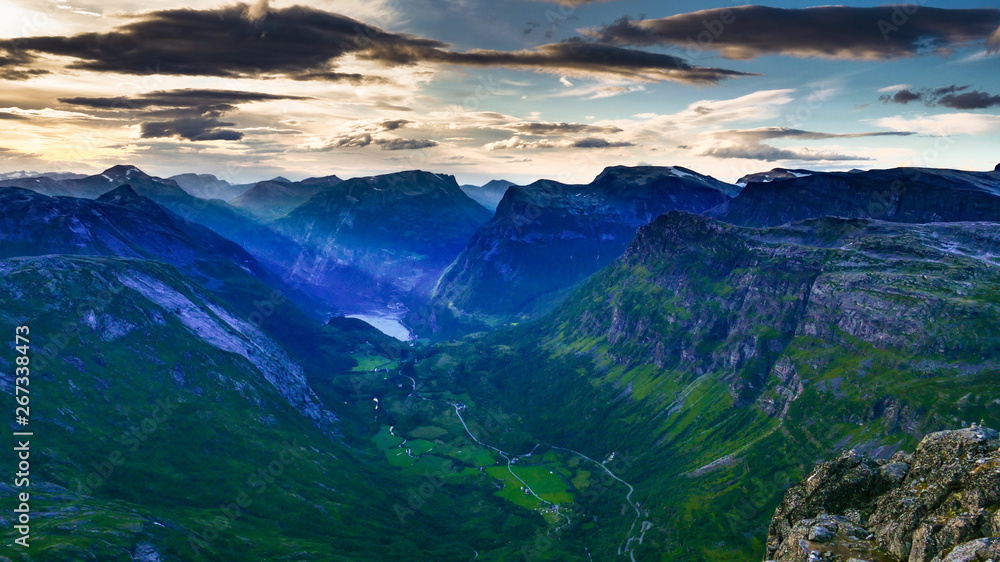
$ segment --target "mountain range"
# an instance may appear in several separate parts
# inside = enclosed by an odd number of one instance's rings
[[[962,456],[954,465],[933,465],[926,439],[949,444],[974,422],[1000,427],[1000,290],[1000,173],[918,168],[840,172],[772,170],[729,184],[682,167],[610,166],[585,186],[542,180],[522,186],[498,182],[479,194],[504,192],[494,212],[451,176],[419,171],[346,179],[329,176],[294,182],[282,177],[238,187],[202,174],[155,178],[132,166],[116,166],[101,174],[81,177],[20,175],[0,179],[0,332],[30,325],[33,381],[32,548],[29,558],[10,548],[3,555],[16,560],[214,560],[218,559],[415,560],[807,560],[797,546],[828,532],[832,546],[868,530],[887,561],[905,560],[909,550],[944,552],[921,537],[976,550],[992,526],[990,491],[975,481],[958,491],[946,474],[991,464]],[[421,339],[403,343],[346,314],[402,318]],[[15,355],[11,345],[0,357],[0,388],[13,394]],[[803,489],[845,491],[851,502],[809,495]],[[6,544],[14,544],[13,518],[8,513]],[[16,459],[9,454],[0,464],[13,475]],[[905,510],[913,524],[890,521]]]
[[[428,307],[409,317],[412,323],[429,331],[449,334],[531,317],[551,309],[572,286],[609,264],[623,252],[638,228],[663,213],[673,210],[704,212],[727,201],[740,190],[736,187],[680,167],[612,167],[605,170],[588,185],[570,185],[544,180],[522,187],[509,187],[490,222],[478,230],[439,282]]]

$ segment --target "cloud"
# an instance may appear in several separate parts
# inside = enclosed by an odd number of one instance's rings
[[[225,129],[225,127],[233,127],[235,123],[221,121],[213,117],[190,117],[158,122],[143,122],[140,126],[140,137],[145,138],[160,138],[176,136],[191,141],[208,141],[215,140],[234,141],[243,139],[244,133],[239,131]]]
[[[447,43],[411,35],[392,33],[345,16],[304,6],[271,9],[265,2],[251,6],[241,4],[206,10],[184,9],[162,10],[131,16],[132,20],[107,32],[91,32],[68,36],[26,37],[12,40],[18,47],[17,64],[27,64],[42,54],[72,58],[71,69],[143,75],[154,74],[239,78],[284,77],[299,80],[368,81],[380,78],[338,71],[337,64],[345,56],[392,66],[431,63],[481,67],[495,66],[565,75],[612,75],[643,81],[672,81],[695,84],[708,84],[751,74],[731,70],[693,66],[680,57],[584,41],[578,38],[519,51],[480,50],[454,52]],[[13,60],[15,55],[8,53],[1,61]]]
[[[377,139],[373,142],[383,150],[408,150],[428,148],[437,146],[438,142],[428,139],[413,139],[392,138],[388,139]]]
[[[828,6],[799,9],[789,9],[760,6],[743,6],[711,9],[650,20],[634,20],[624,18],[602,27],[584,31],[587,35],[609,44],[645,46],[669,44],[688,47],[692,52],[715,51],[725,58],[743,60],[773,54],[801,57],[866,60],[896,59],[930,53],[946,55],[959,47],[976,44],[993,49],[1000,49],[1000,10],[994,8],[972,9],[947,9],[910,5],[875,7]]]
[[[32,57],[20,50],[8,48],[6,51],[0,48],[0,80],[19,81],[27,80],[40,75],[49,74],[49,71],[42,69],[33,69],[25,67],[32,62]]]
[[[913,86],[910,84],[897,84],[881,88],[877,90],[880,93],[886,93],[899,91],[899,90],[911,88]]]
[[[262,101],[289,100],[305,100],[310,98],[292,95],[279,95],[256,92],[228,90],[202,89],[179,89],[175,90],[150,92],[131,97],[81,97],[59,98],[59,102],[96,109],[106,109],[119,110],[152,108],[150,107],[171,108],[189,107],[194,108],[208,108],[222,106],[232,107],[239,104]]]
[[[949,94],[937,100],[938,105],[964,110],[975,109],[982,109],[996,106],[1000,106],[1000,95],[994,95],[978,91],[973,91],[960,94]]]
[[[945,136],[961,134],[974,135],[981,135],[990,134],[1000,131],[1000,116],[969,113],[952,113],[930,116],[920,116],[909,118],[898,116],[882,118],[872,121],[875,125],[898,131],[912,131],[923,134]]]
[[[402,61],[423,49],[445,47],[444,42],[391,33],[345,16],[303,6],[272,9],[259,2],[256,6],[238,4],[207,10],[183,9],[164,10],[135,15],[132,21],[104,33],[92,32],[68,36],[28,37],[14,40],[23,53],[65,56],[77,59],[70,67],[94,71],[139,74],[152,73],[197,76],[239,77],[280,76],[303,79],[342,78],[334,73],[332,61],[346,54],[366,51],[383,53],[387,61]]]
[[[922,94],[913,91],[909,89],[903,89],[896,92],[893,96],[885,95],[880,97],[880,101],[884,103],[890,102],[900,104],[906,104],[912,101],[920,100],[923,98]]]
[[[392,131],[404,127],[413,123],[413,122],[408,120],[402,119],[398,119],[394,120],[386,120],[382,121],[379,125],[380,130],[387,131]]]
[[[995,95],[976,90],[972,91],[966,91],[970,86],[963,86],[951,85],[935,89],[925,89],[917,91],[906,89],[898,91],[892,96],[885,95],[880,97],[880,101],[887,103],[905,104],[911,101],[923,101],[928,107],[941,106],[962,110],[984,109],[1000,105],[1000,95]]]
[[[133,118],[139,121],[140,138],[158,138],[177,137],[191,141],[210,141],[215,140],[236,141],[244,139],[245,132],[226,128],[235,126],[234,122],[227,122],[220,119],[224,114],[237,109],[237,105],[255,102],[283,100],[306,100],[311,98],[293,95],[282,95],[245,91],[208,89],[180,89],[176,90],[149,92],[131,97],[81,97],[59,98],[60,102],[70,105],[108,112],[121,118]]]
[[[427,53],[425,61],[474,66],[497,66],[557,74],[578,75],[600,75],[626,77],[632,79],[652,82],[669,81],[693,84],[713,84],[729,78],[751,76],[756,74],[717,68],[693,66],[681,58],[676,56],[589,42],[578,37],[561,42],[542,45],[530,50],[515,51],[475,50],[460,53],[437,50]]]
[[[324,138],[314,140],[297,148],[298,152],[306,152],[325,151],[349,148],[364,148],[372,145],[377,146],[384,150],[409,150],[427,148],[438,146],[439,142],[428,139],[410,139],[381,135],[385,133],[416,125],[413,121],[402,119],[383,119],[371,121],[356,121],[343,124],[340,131]]]
[[[59,110],[50,108],[36,109],[25,109],[17,107],[8,107],[4,108],[0,108],[0,114],[6,114],[12,116],[7,118],[36,118],[59,119],[81,119],[85,120],[98,119],[95,116],[84,113]]]
[[[567,139],[554,141],[547,139],[532,141],[521,139],[518,135],[509,139],[486,144],[483,148],[489,151],[512,149],[529,149],[578,148],[582,149],[597,148],[612,148],[636,146],[631,141],[610,141],[606,139],[597,137],[587,137],[579,139]]]
[[[532,135],[570,134],[591,133],[617,133],[622,131],[620,128],[611,126],[598,126],[576,123],[554,122],[517,122],[491,127],[492,128],[506,130]]]
[[[722,131],[709,134],[716,140],[721,140],[722,144],[708,148],[700,155],[721,158],[735,158],[767,161],[788,160],[811,161],[836,161],[871,160],[868,157],[802,148],[789,149],[775,147],[765,143],[766,140],[778,139],[820,140],[888,136],[910,136],[911,132],[826,133],[779,127],[768,127],[755,129]]]

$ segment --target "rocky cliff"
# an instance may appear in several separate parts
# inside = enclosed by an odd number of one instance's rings
[[[1000,560],[1000,443],[997,431],[974,425],[967,429],[938,432],[925,436],[913,454],[899,452],[888,459],[875,459],[850,451],[830,462],[820,464],[804,481],[788,490],[770,525],[766,559],[781,562],[803,562],[817,560],[908,562],[966,562]]]

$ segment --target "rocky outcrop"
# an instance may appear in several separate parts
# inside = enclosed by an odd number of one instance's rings
[[[801,483],[788,490],[770,525],[766,559],[781,562],[820,560],[907,562],[954,562],[1000,560],[1000,441],[996,430],[973,426],[967,429],[937,432],[925,437],[912,455],[899,453],[887,460],[876,460],[851,451],[834,460],[820,465]]]

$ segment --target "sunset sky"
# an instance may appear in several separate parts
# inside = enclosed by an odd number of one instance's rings
[[[858,1],[849,6],[806,8],[799,2],[775,2],[765,6],[646,1],[322,0],[305,5],[282,1],[237,4],[215,1],[0,0],[0,173],[18,170],[95,172],[115,164],[131,163],[161,177],[184,172],[210,173],[237,183],[281,175],[294,179],[333,174],[348,177],[417,168],[456,175],[461,183],[482,183],[490,179],[588,181],[607,165],[681,165],[728,180],[772,167],[838,169],[920,166],[991,170],[1000,159],[1000,10],[980,0],[896,7]]]

